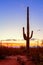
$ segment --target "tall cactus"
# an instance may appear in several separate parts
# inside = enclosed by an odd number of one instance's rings
[[[23,28],[23,36],[26,41],[26,46],[27,50],[29,50],[29,46],[30,40],[31,39],[33,35],[33,31],[31,32],[31,36],[29,38],[29,28],[30,30],[29,25],[29,7],[27,7],[27,35],[25,34],[24,27]]]

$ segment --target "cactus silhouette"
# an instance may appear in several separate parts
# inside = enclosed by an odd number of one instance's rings
[[[29,46],[30,40],[31,39],[33,35],[33,31],[31,32],[31,36],[29,36],[29,28],[30,30],[29,25],[29,7],[27,7],[27,36],[25,33],[24,26],[23,29],[23,36],[26,41],[26,49],[29,50]]]

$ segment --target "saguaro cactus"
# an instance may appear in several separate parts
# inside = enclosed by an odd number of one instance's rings
[[[24,27],[23,28],[23,36],[26,41],[26,47],[28,51],[29,49],[29,45],[31,37],[32,39],[33,32],[32,30],[31,35],[30,37],[29,34],[29,28],[30,30],[29,25],[29,7],[27,7],[27,35],[25,34]]]

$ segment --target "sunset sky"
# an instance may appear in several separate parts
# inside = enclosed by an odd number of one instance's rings
[[[0,0],[0,40],[7,39],[21,39],[19,40],[23,39],[23,32],[22,34],[23,30],[22,32],[22,27],[25,27],[25,33],[26,31],[26,26],[27,18],[26,20],[27,10],[27,6],[29,6],[29,11],[30,21],[29,19],[30,23],[30,34],[32,29],[34,31],[33,34],[33,38],[39,39],[43,39],[43,0]]]

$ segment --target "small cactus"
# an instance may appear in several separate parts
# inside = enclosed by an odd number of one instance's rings
[[[23,36],[26,41],[26,46],[27,50],[29,50],[29,46],[30,40],[31,39],[33,35],[33,31],[31,32],[31,36],[29,36],[29,7],[27,7],[27,36],[25,33],[24,26],[23,29]]]

